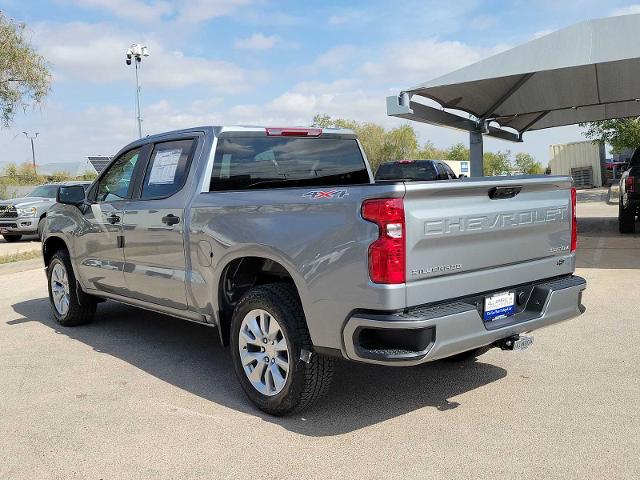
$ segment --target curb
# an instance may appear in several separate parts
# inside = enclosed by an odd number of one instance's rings
[[[44,269],[43,258],[35,258],[37,259],[26,260],[14,262],[4,264],[0,264],[0,275],[5,275],[9,274],[22,272],[30,270],[39,269]]]

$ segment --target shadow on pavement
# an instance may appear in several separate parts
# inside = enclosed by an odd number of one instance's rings
[[[253,407],[246,398],[236,378],[228,351],[220,345],[217,329],[110,302],[100,304],[95,322],[85,326],[70,328],[61,327],[50,316],[48,299],[40,298],[18,303],[12,306],[23,318],[6,322],[15,326],[32,321],[39,322],[61,334],[90,346],[97,352],[114,356],[160,379],[205,399],[261,418],[293,432],[309,436],[333,436],[367,427],[424,407],[432,407],[443,412],[460,406],[451,398],[494,382],[506,376],[506,369],[477,361],[461,363],[436,362],[415,367],[397,368],[338,362],[333,384],[329,395],[312,408],[299,414],[283,418],[267,416]]]
[[[627,269],[640,269],[640,224],[637,225],[637,234],[619,234],[617,217],[579,217],[578,222],[578,246],[576,264],[577,268]]]

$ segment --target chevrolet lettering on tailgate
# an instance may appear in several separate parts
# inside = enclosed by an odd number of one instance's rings
[[[553,207],[522,211],[518,212],[498,213],[494,215],[477,215],[465,217],[448,218],[429,220],[424,223],[425,236],[436,235],[447,235],[453,233],[458,233],[472,231],[490,231],[500,229],[509,229],[521,226],[557,222],[567,222],[569,218],[569,211],[567,206]]]

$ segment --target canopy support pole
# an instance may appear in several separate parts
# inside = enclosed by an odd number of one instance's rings
[[[470,177],[483,177],[483,134],[479,131],[470,131],[470,141],[469,145],[470,153]]]

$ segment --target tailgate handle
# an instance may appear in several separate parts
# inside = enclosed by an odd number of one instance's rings
[[[488,194],[491,199],[503,199],[512,198],[516,196],[521,190],[523,186],[514,186],[508,187],[494,187],[489,190]]]

